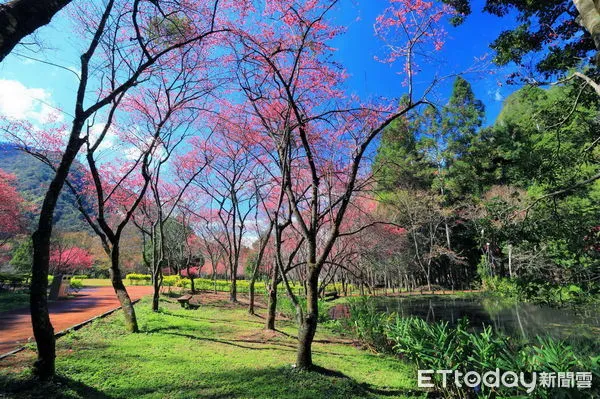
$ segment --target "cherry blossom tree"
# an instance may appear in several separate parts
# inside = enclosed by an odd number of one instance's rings
[[[216,283],[219,266],[225,258],[225,252],[222,243],[225,239],[224,234],[219,225],[211,222],[207,215],[202,215],[202,211],[197,209],[195,204],[186,201],[182,207],[185,213],[189,214],[190,218],[190,225],[198,238],[198,242],[201,253],[205,255],[205,259],[210,263],[211,275],[213,283],[213,291],[217,294],[217,287]]]
[[[257,255],[251,277],[249,312],[253,313],[254,303],[254,281],[258,272],[266,259],[266,268],[270,277],[267,286],[267,314],[265,328],[271,330],[275,330],[275,325],[279,284],[284,280],[284,274],[295,268],[299,264],[294,262],[302,247],[303,241],[297,231],[293,230],[291,209],[286,200],[285,193],[282,186],[281,170],[278,166],[278,154],[272,142],[264,140],[262,134],[265,130],[278,131],[281,127],[279,120],[271,120],[270,127],[265,119],[261,120],[259,115],[243,112],[245,104],[239,105],[243,108],[231,108],[234,115],[243,115],[243,123],[236,122],[244,127],[244,133],[237,138],[238,142],[249,156],[252,161],[252,170],[255,199],[256,203],[254,219],[256,224],[255,229],[259,237]]]
[[[66,245],[66,243],[58,241],[58,242],[53,243],[51,252],[50,253],[50,272],[54,274],[65,274],[88,270],[93,266],[94,260],[92,255],[86,250],[79,247]]]
[[[55,164],[55,174],[45,195],[41,210],[37,229],[33,236],[34,250],[31,289],[31,308],[34,333],[38,347],[38,359],[35,370],[40,377],[47,378],[54,374],[55,342],[53,329],[48,315],[47,294],[50,241],[52,233],[52,219],[58,197],[66,182],[73,162],[82,147],[93,140],[89,138],[90,128],[96,119],[112,120],[120,102],[125,98],[129,90],[135,87],[140,91],[151,76],[156,73],[155,66],[162,60],[175,60],[177,56],[199,45],[209,44],[213,37],[231,31],[229,23],[238,18],[249,5],[244,2],[160,2],[154,2],[109,0],[99,9],[82,3],[73,9],[72,18],[78,21],[78,31],[88,45],[81,57],[79,80],[72,122],[59,159]],[[119,277],[112,277],[120,300],[127,303],[126,290],[118,283]],[[124,306],[126,316],[132,322],[127,324],[131,330],[136,330],[131,306]],[[104,227],[102,232],[109,240],[113,235]],[[221,11],[221,3],[227,4],[227,11]],[[206,48],[201,48],[197,54],[206,54]],[[118,251],[113,251],[113,258],[118,257]],[[38,132],[30,132],[34,137]],[[102,140],[96,142],[98,148]]]
[[[401,65],[406,101],[361,101],[345,91],[346,72],[332,60],[331,40],[344,32],[328,19],[340,0],[268,2],[253,10],[253,2],[218,1],[204,2],[155,2],[108,0],[103,9],[79,7],[73,15],[89,45],[81,58],[81,71],[72,123],[66,138],[58,120],[41,130],[23,125],[6,128],[16,137],[23,134],[14,130],[29,130],[29,136],[48,140],[44,148],[59,148],[60,160],[32,150],[54,168],[55,175],[45,196],[36,233],[33,238],[32,318],[39,356],[36,373],[46,378],[54,373],[54,333],[48,317],[46,293],[53,215],[57,199],[64,185],[76,193],[79,206],[111,259],[111,280],[123,307],[128,329],[137,332],[135,312],[119,274],[120,237],[143,203],[148,202],[147,225],[153,226],[154,258],[155,289],[160,286],[160,275],[164,259],[164,222],[174,215],[176,204],[183,201],[207,247],[220,246],[211,260],[214,277],[219,252],[224,254],[232,280],[230,300],[237,301],[236,279],[251,216],[260,208],[260,218],[269,222],[263,252],[271,250],[273,259],[267,328],[273,328],[278,284],[281,280],[296,309],[299,327],[296,365],[303,370],[312,367],[312,343],[317,327],[318,297],[344,264],[357,263],[356,253],[342,242],[366,229],[344,223],[358,206],[357,194],[368,190],[371,181],[367,160],[377,136],[396,119],[428,102],[427,97],[437,80],[426,87],[413,84],[418,60],[443,46],[444,34],[441,23],[451,10],[432,1],[393,0],[375,23],[376,34],[386,42],[387,53],[380,60]],[[197,137],[189,142],[191,156],[183,157],[179,182],[167,181],[160,174],[182,139],[192,129]],[[88,168],[87,194],[69,180],[70,168],[83,147]],[[127,157],[104,160],[100,150],[112,134],[126,148]],[[304,307],[290,286],[290,273],[301,279],[307,293]],[[200,127],[194,116],[211,107],[210,117]],[[85,201],[93,195],[95,212],[85,212]],[[221,85],[228,86],[235,78],[242,95],[231,88],[217,90]],[[200,192],[196,205],[188,200]],[[212,96],[218,101],[202,101]],[[218,72],[229,74],[223,80]]]
[[[10,239],[16,235],[24,232],[24,222],[22,214],[24,207],[24,200],[15,187],[16,179],[14,175],[7,173],[0,169],[0,250],[4,247]]]
[[[176,181],[170,182],[163,179],[169,160],[179,144],[183,140],[163,140],[163,155],[156,163],[149,181],[150,192],[145,205],[140,208],[142,222],[137,222],[136,224],[144,237],[149,237],[151,246],[150,258],[147,262],[150,267],[153,285],[153,297],[152,308],[155,312],[159,310],[159,298],[163,277],[163,270],[168,263],[169,259],[168,253],[174,250],[167,247],[167,241],[166,223],[170,220],[177,224],[175,212],[185,192],[196,177],[203,172],[206,164],[196,165],[190,177],[184,176]],[[185,260],[187,272],[192,282],[192,292],[194,292],[193,278],[189,269],[192,261],[191,238],[188,233],[186,224],[184,223],[178,233],[182,241],[177,245],[180,256]],[[186,215],[181,215],[182,221],[186,222]],[[183,167],[180,165],[175,165],[175,169]],[[187,254],[184,259],[183,252]],[[169,245],[175,245],[172,241]]]
[[[125,311],[127,325],[132,332],[137,331],[135,313],[121,279],[119,264],[119,248],[121,234],[144,200],[151,202],[145,214],[150,229],[142,232],[150,235],[152,247],[151,266],[154,287],[153,310],[158,312],[159,296],[162,280],[162,270],[166,263],[165,223],[172,215],[185,191],[196,177],[203,171],[205,164],[196,165],[190,176],[170,181],[163,178],[171,166],[176,169],[185,169],[177,162],[185,162],[185,158],[174,155],[181,145],[202,126],[197,122],[207,97],[215,89],[212,77],[207,76],[206,59],[200,57],[205,48],[197,48],[160,61],[155,64],[154,76],[148,78],[149,82],[143,90],[133,89],[127,98],[120,98],[112,104],[109,115],[117,119],[116,112],[121,106],[126,113],[119,122],[110,117],[97,137],[91,136],[86,145],[86,157],[93,182],[92,186],[97,206],[96,223],[89,218],[87,220],[100,237],[112,260],[111,273],[112,283]],[[113,126],[120,130],[121,140],[130,143],[134,160],[122,164],[119,170],[115,170],[115,160],[111,162],[110,166],[99,164],[98,148]],[[112,206],[113,226],[108,223],[107,214]],[[175,165],[170,165],[172,159]]]
[[[388,125],[411,110],[427,102],[426,97],[431,87],[416,95],[413,80],[416,59],[419,54],[441,48],[443,33],[440,29],[440,21],[446,13],[446,7],[439,8],[432,2],[392,1],[390,7],[377,22],[377,33],[386,39],[390,52],[385,62],[402,62],[408,101],[400,107],[388,104],[363,104],[344,95],[343,84],[346,73],[330,62],[331,48],[327,43],[343,30],[328,23],[327,15],[337,5],[337,1],[307,2],[294,1],[285,3],[267,2],[268,25],[260,25],[260,33],[241,35],[238,53],[241,65],[240,82],[249,103],[248,111],[260,121],[265,138],[271,140],[277,152],[282,179],[281,184],[293,215],[292,225],[302,236],[305,260],[306,308],[301,303],[286,283],[287,291],[295,305],[299,322],[298,347],[296,366],[302,370],[312,367],[312,343],[317,327],[319,283],[321,273],[335,246],[353,196],[366,181],[363,161],[371,144]],[[287,276],[280,270],[285,283]]]
[[[190,287],[192,295],[196,293],[194,279],[200,277],[201,270],[205,264],[206,259],[202,251],[202,240],[192,231],[190,222],[191,217],[182,212],[177,220],[181,225],[182,229],[177,229],[175,235],[179,243],[170,249],[176,253],[175,257],[180,260],[180,275],[190,279]]]
[[[141,198],[148,204],[140,208],[144,219],[143,223],[136,223],[144,236],[150,237],[151,246],[150,267],[154,291],[152,309],[158,311],[160,290],[162,283],[162,271],[168,261],[166,244],[165,223],[173,216],[185,192],[206,167],[208,158],[203,150],[192,149],[192,153],[200,156],[192,164],[189,159],[194,156],[189,154],[175,155],[181,144],[185,144],[193,133],[197,142],[204,142],[197,130],[202,130],[198,120],[209,93],[213,93],[215,89],[214,77],[202,76],[202,71],[193,67],[194,63],[186,60],[188,56],[184,54],[178,62],[185,67],[176,73],[174,80],[167,79],[165,74],[161,75],[160,89],[149,98],[147,96],[136,101],[136,107],[142,111],[148,129],[158,132],[153,139],[159,141],[160,154],[154,156],[155,160],[148,173],[144,178],[149,189],[147,198]],[[168,175],[174,177],[169,180],[164,177]],[[168,68],[177,70],[173,65]],[[147,104],[153,104],[150,109]]]
[[[195,176],[193,183],[204,199],[206,223],[218,223],[225,239],[219,242],[222,246],[226,257],[231,278],[230,301],[237,302],[237,280],[242,252],[245,238],[248,234],[249,225],[249,219],[257,205],[257,189],[255,184],[254,163],[252,155],[248,152],[246,146],[237,138],[243,136],[246,125],[238,119],[234,124],[232,120],[227,120],[218,122],[209,140],[210,144],[204,148],[209,152],[210,162],[205,174]]]

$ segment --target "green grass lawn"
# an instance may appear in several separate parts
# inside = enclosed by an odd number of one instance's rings
[[[325,326],[320,326],[313,349],[315,363],[323,369],[316,372],[297,372],[291,366],[295,359],[296,329],[292,321],[279,321],[280,333],[264,332],[262,317],[247,315],[245,307],[217,301],[202,305],[198,310],[183,310],[173,300],[163,299],[161,313],[151,313],[149,299],[143,299],[136,307],[141,330],[140,334],[126,334],[120,312],[101,320],[59,339],[57,343],[57,369],[60,377],[53,383],[41,384],[32,380],[28,366],[34,359],[35,353],[30,349],[14,357],[0,361],[0,397],[124,398],[388,398],[425,397],[424,393],[415,391],[416,368],[391,357],[377,355],[357,348],[333,333]]]
[[[4,312],[10,310],[22,308],[27,308],[29,305],[29,294],[22,292],[4,291],[0,291],[0,312]]]

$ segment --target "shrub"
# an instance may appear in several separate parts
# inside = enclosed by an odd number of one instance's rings
[[[170,276],[164,276],[163,278],[162,285],[168,287],[177,286],[181,279],[181,277],[177,275],[172,275]]]
[[[582,288],[573,284],[564,286],[514,279],[495,277],[491,277],[484,280],[483,285],[485,290],[491,294],[500,298],[547,304],[579,303],[588,300],[592,300],[591,296],[586,296]]]
[[[495,276],[497,277],[490,277],[483,280],[483,286],[484,290],[491,292],[495,295],[500,297],[508,299],[517,299],[524,295],[522,291],[515,280],[506,278],[502,278]]]
[[[83,288],[83,281],[77,277],[72,277],[70,280],[70,290],[77,292]]]
[[[130,285],[149,285],[152,279],[151,275],[145,274],[132,273],[126,275],[126,279],[129,281]]]
[[[175,285],[178,287],[187,288],[191,288],[191,280],[188,278],[179,278],[176,283]],[[195,285],[196,284],[196,280],[194,280]]]
[[[344,292],[342,283],[331,283],[326,286],[325,291],[326,292],[328,292],[335,291],[339,293],[343,293]],[[358,288],[351,284],[346,284],[347,291],[349,294],[354,292],[358,292]]]
[[[22,274],[4,273],[0,273],[0,283],[2,283],[19,286],[28,286],[30,282],[31,276],[30,274]],[[49,276],[49,280],[50,278],[52,276]]]

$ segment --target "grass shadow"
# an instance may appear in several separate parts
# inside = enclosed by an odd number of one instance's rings
[[[122,379],[119,384],[109,384],[104,387],[94,387],[68,377],[60,376],[49,382],[42,382],[32,377],[12,380],[0,375],[0,397],[15,398],[89,398],[93,399],[167,397],[223,399],[228,398],[269,398],[296,399],[329,398],[333,399],[394,397],[399,398],[425,397],[425,392],[421,391],[382,387],[375,387],[359,381],[340,372],[317,366],[309,371],[298,371],[289,366],[259,369],[241,368],[224,372],[216,372],[212,370],[198,370],[193,379],[185,381],[180,379],[165,380],[153,378],[148,379],[141,387],[139,383],[130,383]]]
[[[415,390],[415,391],[395,389],[387,389],[377,388],[365,383],[358,383],[348,376],[340,371],[329,369],[316,365],[311,368],[310,371],[324,376],[329,377],[348,380],[352,383],[356,383],[364,391],[379,396],[391,396],[395,397],[399,396],[410,397],[414,396],[419,397],[423,395],[423,392]]]
[[[401,397],[405,398],[423,396],[423,392],[392,389],[374,388],[339,372],[317,367],[310,371],[297,371],[290,367],[276,367],[260,370],[243,369],[235,372],[220,373],[211,377],[214,384],[210,387],[200,385],[201,391],[197,393],[204,398],[236,398],[240,397],[296,399],[311,398],[338,398],[342,399],[355,398],[396,397]]]
[[[10,379],[3,375],[0,375],[0,397],[25,399],[42,398],[72,398],[109,399],[114,398],[97,389],[83,383],[61,375],[57,375],[50,381],[41,381],[34,377],[16,380]]]
[[[262,341],[242,340],[228,340],[213,338],[203,337],[199,337],[194,335],[177,332],[170,332],[164,331],[163,334],[168,335],[172,335],[187,338],[194,340],[201,341],[217,343],[232,346],[239,348],[251,350],[264,351],[270,351],[274,349],[273,347],[257,347],[245,345],[241,343],[252,343],[264,345],[266,343]],[[285,347],[276,349],[283,351],[288,351],[293,352],[295,347],[275,342],[268,342],[268,344],[278,347]],[[283,349],[287,347],[292,349]]]

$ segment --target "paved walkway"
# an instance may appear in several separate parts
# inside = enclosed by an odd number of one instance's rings
[[[55,332],[62,331],[120,306],[118,300],[112,287],[83,288],[75,298],[54,301],[49,304],[50,316]],[[0,354],[6,353],[23,345],[33,336],[29,308],[24,308],[0,313]],[[132,300],[135,300],[152,293],[152,286],[134,286],[126,288]]]

